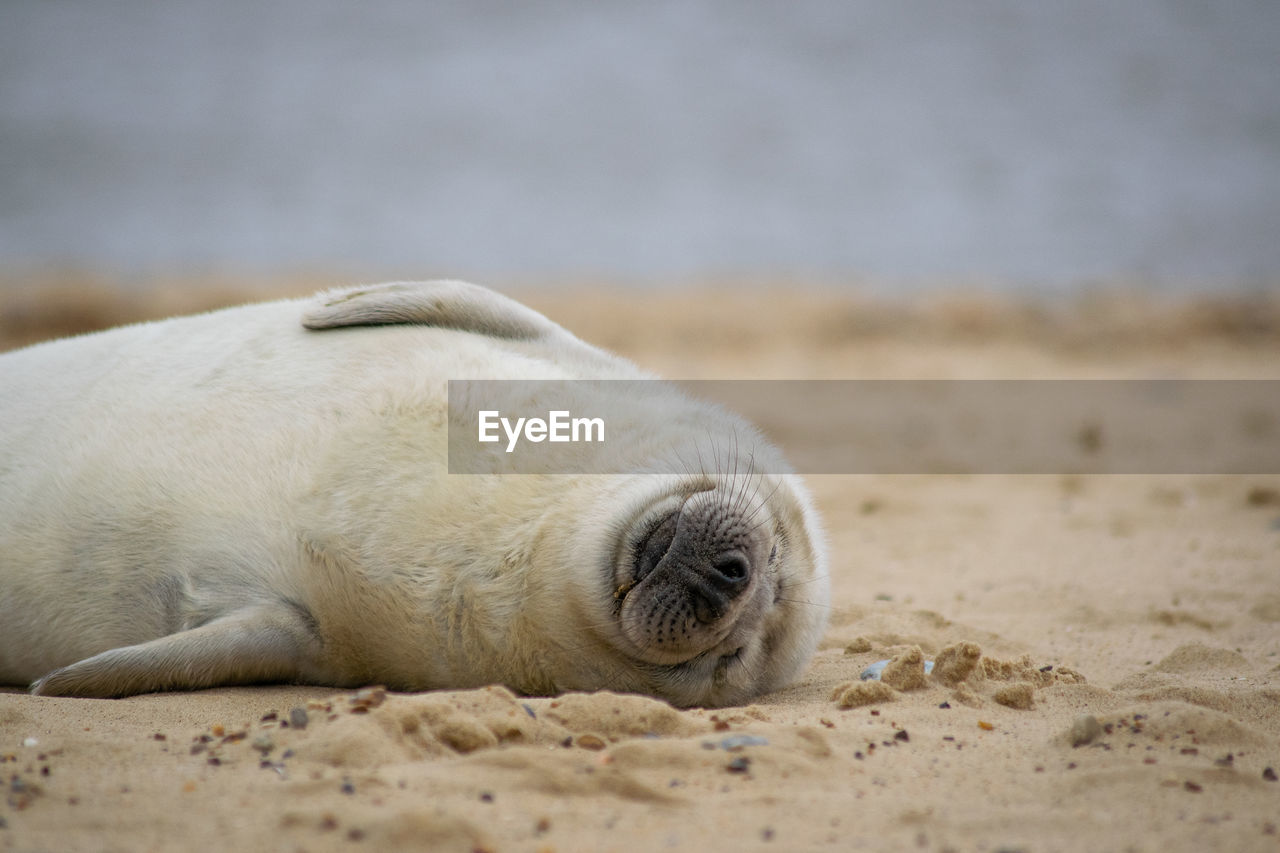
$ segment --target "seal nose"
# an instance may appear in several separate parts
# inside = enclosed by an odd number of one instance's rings
[[[738,551],[729,551],[717,555],[712,559],[692,570],[692,576],[687,583],[696,616],[701,623],[714,623],[727,612],[732,601],[747,587],[750,576],[750,564],[745,554]]]
[[[715,623],[730,611],[733,603],[750,585],[752,566],[746,543],[708,531],[706,520],[693,514],[675,511],[660,521],[646,534],[633,553],[632,584],[668,585],[681,592],[697,621],[707,625]]]

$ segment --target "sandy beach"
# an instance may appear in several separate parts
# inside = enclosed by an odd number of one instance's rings
[[[651,850],[1264,851],[1280,847],[1280,475],[1061,475],[820,475],[807,478],[824,519],[831,555],[832,613],[819,653],[799,683],[742,707],[678,710],[651,699],[610,693],[521,698],[502,688],[414,695],[275,685],[103,700],[36,698],[14,689],[0,692],[0,851],[647,851]],[[765,286],[646,292],[620,289],[532,290],[514,294],[586,339],[671,378],[1202,378],[1280,378],[1280,303],[1273,298],[1171,301],[1113,292],[1048,306],[973,293],[879,301],[835,291]],[[136,319],[209,308],[245,297],[235,286],[126,292],[71,281],[39,290],[0,289],[0,349]],[[859,682],[864,667],[891,658],[884,682]],[[316,289],[300,279],[276,286],[292,295]],[[1280,442],[1280,422],[1252,425]]]

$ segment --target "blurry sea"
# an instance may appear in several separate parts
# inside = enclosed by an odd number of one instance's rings
[[[359,274],[458,275],[489,281],[595,276],[637,282],[737,275],[921,285],[956,281],[1055,290],[1095,280],[1136,282],[1160,288],[1265,289],[1280,284],[1280,6],[1273,0],[1077,0],[1072,3],[672,0],[637,3],[549,0],[535,3],[308,0],[8,0],[0,5],[0,269],[76,268],[133,274],[338,268]]]

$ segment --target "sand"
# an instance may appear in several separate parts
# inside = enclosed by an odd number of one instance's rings
[[[0,850],[467,851],[686,850],[1177,851],[1280,850],[1280,476],[849,476],[809,477],[831,538],[833,605],[829,630],[811,667],[796,685],[740,708],[677,710],[651,699],[607,693],[528,698],[498,688],[406,695],[281,686],[142,696],[114,701],[34,698],[15,691],[0,693]],[[1173,305],[1121,295],[1049,309],[976,295],[897,303],[807,291],[672,291],[653,297],[608,291],[530,293],[526,299],[584,336],[671,376],[910,378],[996,377],[1275,377],[1280,371],[1275,303]],[[77,314],[76,289],[68,286],[52,303],[26,296],[19,324],[13,294],[0,302],[0,345],[157,312],[156,302],[95,295],[99,309]],[[894,658],[883,684],[857,680],[868,663]]]

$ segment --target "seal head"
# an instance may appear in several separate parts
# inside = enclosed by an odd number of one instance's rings
[[[828,585],[820,532],[806,496],[792,476],[740,475],[678,478],[639,509],[620,537],[609,573],[614,586],[612,608],[615,648],[631,660],[631,667],[652,679],[647,689],[681,705],[722,705],[741,701],[794,681],[810,658],[826,624]]]

